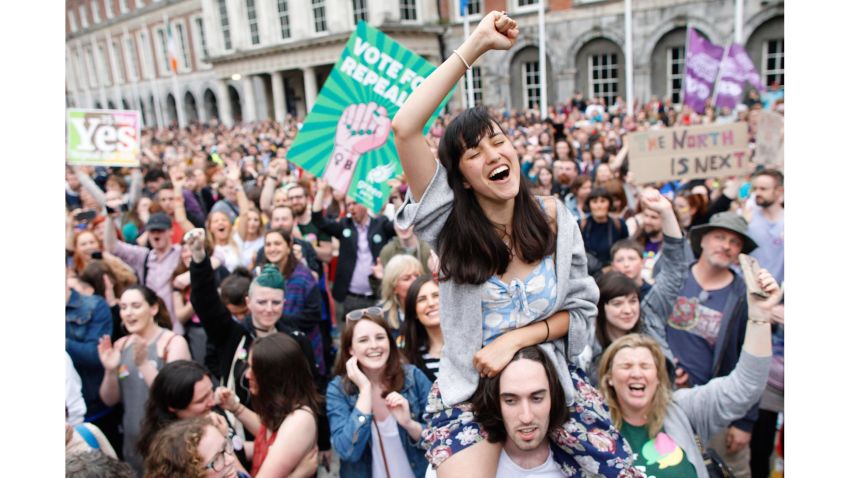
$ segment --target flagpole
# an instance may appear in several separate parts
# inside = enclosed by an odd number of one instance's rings
[[[716,108],[716,101],[718,93],[717,86],[721,80],[724,72],[723,69],[726,59],[731,48],[732,43],[729,43],[724,49],[722,58],[718,68],[718,74],[716,75],[714,83],[712,89],[712,104],[715,108],[715,113],[717,113]]]
[[[167,58],[171,74],[172,92],[174,99],[176,119],[179,129],[186,126],[182,109],[182,100],[180,97],[177,79],[179,59],[177,53],[177,44],[171,29],[167,13],[164,13],[164,17],[166,40],[166,52],[169,57],[174,55],[174,60],[172,63],[171,58]]]
[[[548,101],[546,49],[546,40],[544,16],[544,0],[538,0],[538,21],[539,43],[539,50],[540,94],[539,105],[541,114],[540,119],[543,120],[548,116]]]
[[[475,107],[473,89],[473,79],[471,67],[466,72],[465,76],[466,78],[466,93],[467,108]],[[469,23],[468,6],[465,1],[461,1],[462,14],[463,18],[464,38],[465,39],[469,37]]]
[[[135,96],[136,103],[139,109],[140,120],[146,128],[150,126],[143,121],[141,117],[142,115],[142,99],[139,93],[139,83],[142,78],[137,76],[132,83],[132,89]],[[124,36],[122,38],[122,51],[126,51],[125,44],[126,46],[126,38],[130,36],[126,24],[122,28]],[[130,61],[134,61],[135,55],[131,55],[127,60]],[[130,71],[128,67],[128,73],[127,77],[130,81],[129,75]],[[127,53],[125,53],[121,56],[126,58]],[[136,45],[135,40],[131,44]],[[133,68],[135,70],[135,63]]]
[[[684,79],[684,83],[683,94],[681,94],[681,106],[687,105],[686,98],[688,94],[688,84],[690,80],[690,76],[687,71],[690,48],[691,27],[690,20],[686,24],[686,41],[685,48]],[[672,91],[671,93],[671,101],[672,99]]]
[[[631,0],[625,0],[625,50],[626,88],[627,115],[631,116],[633,113],[633,103],[634,99],[633,84],[633,60],[632,27],[632,4]]]
[[[742,35],[743,13],[743,0],[735,0],[735,6],[734,41],[739,44],[743,43],[742,42]]]

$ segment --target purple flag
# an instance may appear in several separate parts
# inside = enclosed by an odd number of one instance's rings
[[[711,95],[715,79],[723,56],[724,48],[714,44],[700,36],[694,28],[689,28],[686,58],[686,66],[684,103],[700,114],[704,113],[705,107],[705,102]]]
[[[748,81],[760,91],[764,91],[764,86],[758,73],[744,48],[737,43],[733,43],[728,48],[720,67],[719,79],[715,93],[716,97],[715,103],[718,108],[727,107],[731,109],[737,105],[743,93],[745,85]]]

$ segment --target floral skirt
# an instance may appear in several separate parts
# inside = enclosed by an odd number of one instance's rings
[[[554,459],[566,476],[593,477],[610,477],[625,478],[646,476],[633,467],[633,454],[628,444],[611,422],[610,415],[601,395],[591,384],[584,371],[569,363],[570,374],[575,390],[575,402],[569,405],[569,421],[550,434],[550,444]],[[426,425],[422,438],[427,448],[426,457],[435,469],[453,454],[486,439],[487,433],[477,424],[470,402],[465,402],[449,408],[442,401],[438,379],[431,389],[424,417]]]

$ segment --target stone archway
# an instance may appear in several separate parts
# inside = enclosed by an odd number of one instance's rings
[[[211,89],[207,88],[204,92],[203,96],[204,104],[208,119],[215,118],[220,121],[220,117],[217,98]]]
[[[229,99],[231,107],[231,115],[233,119],[234,123],[240,123],[242,120],[242,111],[240,97],[239,93],[234,86],[228,84],[228,91]]]
[[[186,120],[187,124],[198,122],[198,111],[197,106],[194,95],[190,91],[186,91],[184,98],[183,104],[184,108],[184,113]]]

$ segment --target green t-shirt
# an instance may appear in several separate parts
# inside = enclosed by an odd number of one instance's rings
[[[645,472],[648,478],[696,478],[697,474],[695,468],[688,460],[682,448],[675,443],[671,437],[662,431],[654,439],[650,439],[647,426],[636,427],[624,422],[620,431],[631,447],[635,457],[634,464],[640,470]]]
[[[317,247],[319,241],[323,242],[327,242],[331,241],[331,236],[328,234],[319,230],[317,226],[311,222],[305,225],[297,224],[302,235],[303,239],[311,243],[314,248]]]

